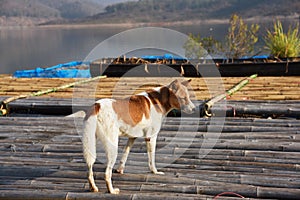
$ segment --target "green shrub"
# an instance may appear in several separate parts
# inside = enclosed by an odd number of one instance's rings
[[[268,30],[265,39],[265,48],[270,51],[270,54],[276,57],[281,58],[288,58],[295,57],[299,56],[300,52],[300,45],[299,30],[299,26],[297,23],[296,27],[292,28],[292,26],[290,26],[287,33],[284,32],[282,25],[282,24],[278,19],[278,21],[274,23],[274,30],[272,31]]]

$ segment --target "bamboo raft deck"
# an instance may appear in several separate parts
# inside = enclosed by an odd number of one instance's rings
[[[206,131],[211,119],[181,118],[181,129],[178,133],[180,118],[167,118],[158,137],[156,160],[158,168],[165,172],[164,176],[151,174],[148,169],[145,143],[142,139],[138,139],[133,148],[128,160],[124,175],[113,173],[113,184],[121,189],[121,195],[113,195],[107,194],[105,184],[103,179],[105,166],[100,158],[104,156],[102,151],[98,152],[99,159],[95,165],[95,178],[100,190],[100,193],[92,193],[88,191],[87,173],[82,154],[81,138],[74,126],[74,119],[81,130],[81,119],[66,117],[44,117],[38,118],[26,117],[2,117],[0,121],[1,126],[0,135],[0,168],[0,199],[159,199],[212,199],[217,195],[223,192],[235,192],[249,199],[299,199],[300,193],[300,153],[299,120],[279,120],[232,118],[226,118],[222,133],[220,135],[213,130]],[[125,138],[120,138],[119,157],[126,142]],[[217,199],[238,199],[230,197],[221,197]],[[193,130],[193,126],[198,126],[197,131]]]
[[[174,79],[170,78],[135,78],[124,77],[120,78],[105,78],[73,88],[68,88],[44,95],[41,97],[32,97],[24,99],[19,99],[8,104],[12,111],[18,110],[24,113],[29,113],[64,115],[71,114],[74,102],[81,101],[74,107],[82,108],[82,104],[87,105],[86,101],[94,102],[92,99],[107,98],[107,97],[122,98],[157,86],[161,84],[168,84]],[[241,90],[237,92],[232,96],[227,96],[227,105],[215,105],[215,110],[221,110],[227,113],[227,116],[243,116],[282,117],[300,117],[300,84],[299,77],[259,77],[253,80]],[[7,76],[3,76],[0,80],[0,99],[1,101],[9,97],[23,94],[27,94],[72,83],[78,79],[55,79],[33,78],[34,79],[24,78],[18,79]],[[217,79],[219,78],[193,78],[191,88],[193,95],[191,98],[198,104],[211,97],[219,94],[222,85],[225,91],[245,78],[238,77]]]
[[[230,100],[300,100],[300,81],[299,77],[257,77],[248,85],[231,97]],[[95,98],[102,98],[111,97],[113,92],[115,97],[124,97],[124,95],[130,95],[135,92],[140,92],[157,85],[157,83],[170,83],[174,78],[161,78],[157,77],[153,78],[130,78],[108,78],[102,79],[97,82],[93,83],[97,89],[95,94]],[[0,96],[14,96],[22,94],[25,94],[55,87],[76,81],[76,79],[59,79],[55,78],[51,79],[39,78],[13,78],[10,76],[2,76],[0,79]],[[221,87],[216,84],[220,82],[224,84],[224,89],[228,89],[240,81],[244,79],[244,77],[224,77],[220,79],[214,78],[192,78],[191,86],[196,96],[194,99],[201,100],[211,98],[214,93]],[[44,97],[67,98],[72,98],[74,90],[72,87],[64,90],[53,93],[43,96]],[[113,91],[118,83],[119,87],[117,92]],[[87,84],[81,87],[89,86],[91,84]]]
[[[300,121],[295,118],[273,119],[258,119],[251,116],[247,118],[227,117],[223,127],[213,122],[214,126],[210,126],[211,119],[199,118],[167,118],[158,137],[156,160],[158,168],[165,172],[164,176],[153,175],[148,171],[146,149],[144,141],[140,139],[136,142],[129,157],[124,176],[114,172],[113,179],[115,187],[120,187],[121,195],[113,195],[107,194],[105,184],[103,180],[105,165],[101,159],[95,163],[95,177],[100,193],[92,193],[88,191],[87,171],[82,154],[81,138],[77,130],[82,130],[81,118],[73,118],[61,116],[20,117],[19,116],[0,117],[0,199],[142,199],[213,199],[219,194],[225,192],[235,192],[249,199],[300,199]],[[234,113],[251,110],[267,113],[269,108],[278,107],[278,115],[285,113],[299,116],[300,108],[300,82],[299,77],[258,77],[234,95],[228,98],[229,106],[227,112]],[[94,83],[82,85],[78,88],[93,93],[94,88],[90,89],[91,84],[95,84],[96,91],[95,96],[81,96],[89,98],[124,97],[156,86],[160,83],[169,83],[173,78],[106,78]],[[76,79],[18,79],[7,76],[0,76],[0,100],[13,96],[34,92],[59,86],[76,81]],[[72,98],[81,98],[80,94],[74,95],[74,88],[70,88],[40,97],[32,97],[11,102],[11,106],[21,106],[29,108],[43,108],[60,110],[61,114],[66,115],[71,112]],[[194,101],[200,101],[211,98],[219,88],[215,78],[193,78],[192,86],[195,96],[192,97]],[[243,79],[242,77],[227,77],[221,79],[226,90]],[[126,138],[120,138],[119,157],[126,142]],[[220,197],[217,199],[241,199],[233,195],[229,197]],[[104,157],[101,150],[98,158]],[[78,102],[79,109],[83,102]],[[217,133],[221,128],[222,134]],[[75,121],[78,126],[76,130]]]

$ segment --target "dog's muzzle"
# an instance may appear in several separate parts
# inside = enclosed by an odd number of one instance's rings
[[[190,105],[186,105],[182,106],[182,111],[188,114],[191,114],[195,112],[196,110],[196,108],[194,104],[188,104]]]

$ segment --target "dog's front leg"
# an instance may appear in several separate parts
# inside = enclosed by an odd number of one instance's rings
[[[123,174],[124,172],[125,165],[130,151],[133,145],[135,140],[137,139],[135,138],[128,138],[128,141],[123,154],[122,158],[120,162],[120,164],[117,170],[118,173]]]
[[[149,138],[147,138],[145,139],[147,146],[148,160],[148,164],[151,172],[155,174],[159,174],[162,175],[165,173],[163,172],[159,172],[156,167],[155,162],[155,156],[156,146],[156,142],[157,136]]]

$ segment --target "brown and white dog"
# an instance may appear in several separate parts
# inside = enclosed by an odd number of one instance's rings
[[[119,136],[126,136],[129,138],[123,155],[120,162],[120,165],[117,171],[123,174],[127,157],[134,142],[137,137],[144,137],[147,145],[148,161],[150,171],[156,174],[165,174],[156,170],[155,161],[155,152],[157,135],[160,130],[163,119],[172,109],[180,109],[189,114],[194,112],[195,108],[189,97],[189,93],[187,87],[191,80],[181,82],[176,80],[167,86],[157,88],[123,99],[102,99],[96,102],[86,114],[84,121],[83,146],[83,152],[88,168],[88,179],[91,191],[97,192],[98,190],[94,180],[92,167],[96,159],[96,140],[100,140],[106,152],[107,160],[107,165],[105,173],[105,180],[109,192],[113,194],[119,194],[119,188],[113,188],[111,179],[112,175],[112,170],[117,158],[118,148],[118,140]]]

